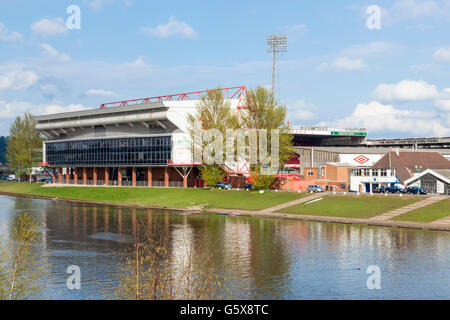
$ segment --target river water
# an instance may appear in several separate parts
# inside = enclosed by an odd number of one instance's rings
[[[112,298],[123,270],[124,254],[132,241],[135,221],[145,224],[169,239],[171,254],[175,257],[181,250],[206,250],[214,256],[214,262],[217,272],[226,276],[227,285],[231,288],[228,298],[239,299],[450,299],[450,232],[392,228],[260,218],[223,216],[214,214],[188,215],[168,211],[112,207],[70,202],[0,196],[0,232],[3,236],[3,244],[10,239],[17,217],[26,211],[39,220],[42,232],[38,252],[48,260],[48,275],[42,278],[43,291],[33,298],[46,299],[105,299]],[[81,290],[68,290],[66,283],[68,277],[67,268],[72,265],[79,266],[81,273]],[[367,271],[368,266],[379,266],[381,289],[368,289],[367,280],[371,275]]]

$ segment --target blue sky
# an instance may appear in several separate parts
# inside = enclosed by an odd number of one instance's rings
[[[450,0],[344,1],[164,1],[113,0],[49,1],[0,0],[0,135],[5,135],[13,118],[26,111],[37,114],[95,108],[105,102],[230,86],[245,85],[250,88],[260,85],[271,86],[271,57],[265,51],[266,35],[273,33],[288,33],[288,52],[280,55],[278,99],[289,109],[289,120],[294,124],[346,127],[367,127],[370,138],[387,137],[450,136]],[[81,9],[81,30],[68,30],[66,8],[75,4]],[[369,16],[365,10],[371,5],[377,5],[381,11],[381,30],[369,30],[366,23]]]

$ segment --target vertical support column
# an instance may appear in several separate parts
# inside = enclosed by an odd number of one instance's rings
[[[69,168],[66,168],[65,181],[66,184],[70,184],[70,179]]]
[[[62,168],[59,168],[58,175],[58,179],[60,185],[62,182]]]
[[[166,189],[168,186],[169,188],[169,176],[168,167],[166,167],[168,166],[164,167],[164,181]]]
[[[83,185],[87,185],[87,168],[85,167],[83,167]]]
[[[117,184],[118,186],[122,186],[122,168],[118,168],[118,182]]]
[[[56,183],[56,168],[52,169],[52,182],[55,183]]]
[[[182,168],[183,172],[183,188],[187,188],[188,182],[188,172],[187,167],[184,167]]]
[[[97,185],[97,167],[94,167],[93,170],[93,184],[94,186]]]
[[[78,168],[74,168],[73,170],[74,178],[74,184],[77,185],[78,181]]]
[[[147,181],[148,187],[151,187],[152,185],[152,169],[153,168],[149,167],[147,169]]]
[[[136,185],[136,167],[133,167],[132,170],[132,186],[135,187]]]
[[[109,168],[107,167],[105,167],[105,174],[104,172],[105,180],[105,186],[108,186],[109,184]]]

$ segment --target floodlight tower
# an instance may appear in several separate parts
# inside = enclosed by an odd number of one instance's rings
[[[278,61],[278,54],[281,52],[287,52],[287,35],[285,34],[272,34],[268,36],[267,37],[267,52],[272,54],[273,58],[272,69],[272,92],[275,96],[275,83],[277,71]]]

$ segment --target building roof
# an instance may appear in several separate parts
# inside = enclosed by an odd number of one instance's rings
[[[445,177],[450,180],[450,169],[434,169],[436,170],[432,170],[434,171],[440,175],[444,177]]]
[[[330,165],[338,167],[356,167],[355,165],[347,163],[331,162],[327,162],[328,165]]]
[[[419,175],[415,174],[410,178],[404,181],[404,183],[408,185],[409,184],[416,181],[419,177],[421,178],[426,175],[430,174],[443,181],[446,183],[450,184],[450,170],[442,170],[438,169],[434,170],[432,169],[428,169],[426,170],[421,172]]]
[[[38,122],[61,120],[63,120],[83,117],[102,116],[139,111],[143,111],[151,109],[159,108],[163,108],[166,106],[161,102],[156,102],[152,103],[138,105],[126,106],[121,106],[113,107],[105,109],[91,109],[79,111],[51,114],[36,116],[32,117]]]
[[[437,152],[402,152],[404,151],[396,152],[393,151],[389,152],[373,165],[373,168],[392,168],[396,169],[397,176],[402,182],[410,178],[414,175],[416,166],[422,166],[421,170],[423,171],[427,169],[450,169],[450,161]]]

